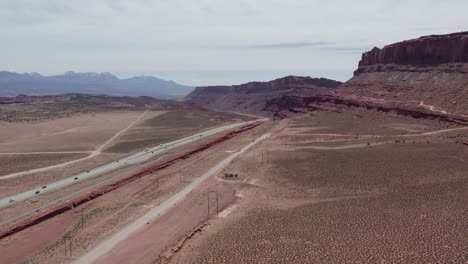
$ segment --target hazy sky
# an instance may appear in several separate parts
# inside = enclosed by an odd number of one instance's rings
[[[332,78],[344,81],[352,76],[362,52],[371,48],[423,35],[447,33],[468,30],[468,0],[433,1],[429,0],[326,0],[127,0],[0,0],[0,70],[49,74],[62,73],[69,70],[84,71],[111,72],[121,77],[133,75],[150,74],[189,85],[232,84],[255,80],[266,80],[290,74]]]

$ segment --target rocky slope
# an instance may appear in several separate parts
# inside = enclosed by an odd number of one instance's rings
[[[409,107],[417,107],[444,114],[468,115],[468,31],[445,35],[433,35],[401,42],[386,46],[382,49],[375,48],[363,54],[357,70],[352,78],[337,89],[336,95],[346,98],[351,98],[355,100],[398,104]]]
[[[310,96],[327,92],[335,88],[341,84],[340,82],[323,78],[300,77],[294,76],[289,76],[267,82],[252,82],[240,85],[226,86],[218,86],[198,87],[186,97],[186,99],[200,106],[221,111],[232,111],[248,113],[256,113],[271,109],[266,107],[267,102],[285,95]]]
[[[324,110],[344,111],[350,107],[358,107],[385,112],[390,112],[420,118],[428,118],[435,119],[450,123],[468,125],[468,31],[445,35],[434,35],[388,45],[382,49],[375,48],[363,54],[353,78],[328,93],[309,96],[285,95],[267,101],[266,109],[279,117],[285,117],[293,113],[305,111]]]

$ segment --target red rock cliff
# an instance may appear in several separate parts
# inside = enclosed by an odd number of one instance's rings
[[[382,49],[375,48],[368,52],[364,53],[357,69],[354,73],[354,77],[349,80],[335,90],[337,95],[347,98],[351,97],[357,100],[365,100],[375,102],[398,104],[402,107],[417,107],[439,113],[446,113],[468,117],[468,32],[460,32],[451,34],[426,36],[411,40],[404,41],[386,46]]]
[[[369,66],[377,64],[398,64],[420,66],[433,66],[448,63],[468,62],[468,32],[463,32],[444,35],[434,35],[426,36],[411,40],[400,42],[386,46],[382,49],[374,48],[370,51],[363,54],[358,66]]]
[[[250,82],[245,84],[229,86],[220,86],[198,87],[185,98],[195,104],[203,107],[218,110],[257,113],[262,111],[265,107],[265,103],[270,99],[280,97],[286,94],[291,94],[308,95],[326,92],[339,86],[341,82],[323,78],[317,78],[294,76],[289,76],[266,82]]]

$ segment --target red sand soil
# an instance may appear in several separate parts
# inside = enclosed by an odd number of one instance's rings
[[[62,235],[66,228],[70,223],[74,221],[74,215],[68,214],[64,217],[59,219],[28,234],[23,240],[20,247],[16,242],[6,247],[0,247],[0,257],[1,255],[0,263],[18,263],[22,261],[26,257],[30,255],[34,252],[40,249],[44,248],[58,239],[58,237]]]
[[[238,134],[256,127],[263,122],[256,122],[244,126],[217,138],[206,144],[172,159],[161,164],[154,165],[126,177],[97,188],[94,190],[78,197],[72,200],[56,206],[54,208],[47,210],[40,215],[36,215],[8,226],[0,231],[0,239],[10,236],[20,231],[54,217],[55,216],[63,213],[107,193],[153,172],[167,167],[179,160],[185,159],[208,148],[233,137]]]
[[[115,264],[122,263],[154,263],[163,259],[166,260],[171,258],[171,254],[178,250],[178,247],[183,245],[187,235],[207,221],[207,203],[205,194],[207,190],[212,189],[217,182],[215,178],[211,178],[209,181],[204,183],[194,191],[182,202],[171,209],[155,222],[151,222],[142,230],[132,235],[127,239],[116,245],[111,252],[101,257],[96,263],[111,263]],[[216,188],[220,194],[219,201],[219,212],[230,205],[236,198],[235,191],[231,188],[227,186],[217,186]],[[211,211],[210,218],[215,217],[215,212]]]

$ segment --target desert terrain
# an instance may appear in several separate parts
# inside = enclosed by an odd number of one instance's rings
[[[250,141],[253,136],[247,135],[210,148],[201,155],[196,155],[175,164],[167,169],[163,169],[126,185],[96,200],[82,207],[84,213],[76,218],[76,210],[69,211],[2,240],[2,251],[6,254],[3,259],[8,262],[25,261],[35,263],[60,263],[73,260],[71,256],[63,255],[64,239],[71,239],[73,256],[78,256],[94,245],[141,215],[191,182],[207,165],[217,161],[230,154],[229,149]],[[45,211],[54,205],[72,197],[82,190],[89,190],[130,174],[145,166],[170,160],[181,153],[189,152],[219,136],[219,132],[213,136],[201,139],[187,145],[161,155],[142,163],[127,166],[122,169],[95,179],[79,183],[67,188],[39,196],[24,203],[19,203],[2,210],[2,221],[6,221],[33,208],[39,208],[38,213]],[[37,185],[41,182],[60,179],[61,175],[70,175],[75,171],[82,170],[91,164],[80,164],[73,167],[67,166],[65,171],[53,171],[48,173],[58,176],[48,176],[27,178],[21,177],[9,179],[11,186],[5,194],[14,193],[21,189],[17,186],[19,181],[22,189]],[[191,128],[188,122],[186,126],[178,122],[177,127],[179,134],[175,133],[172,137],[178,137],[186,131],[206,131],[209,124],[221,124],[210,118],[201,123],[201,119],[191,123],[197,127]],[[168,132],[167,121],[157,122],[158,117],[143,122],[134,132],[148,135],[150,125],[156,125],[155,135],[160,135],[158,129]],[[184,117],[189,120],[198,116],[194,113],[187,113],[177,112],[180,121]],[[115,159],[117,154],[104,154],[99,157],[104,160]],[[121,148],[135,149],[134,144],[127,144],[128,140],[124,140]],[[55,235],[43,236],[43,232],[50,229],[56,231]],[[32,241],[20,249],[17,245],[23,241]],[[190,230],[191,226],[187,225],[184,230]],[[166,136],[161,143],[170,138]],[[80,227],[85,220],[86,226]],[[97,160],[90,163],[103,162]],[[76,229],[78,227],[86,229]]]
[[[212,166],[261,136],[269,135],[250,149],[213,174],[190,192],[188,196],[164,213],[124,239],[114,242],[111,250],[102,252],[94,261],[98,263],[230,263],[256,262],[260,263],[307,262],[335,263],[340,262],[461,262],[467,239],[463,236],[466,198],[468,149],[463,143],[468,137],[468,128],[428,120],[355,109],[347,112],[316,112],[284,120],[270,121],[197,154],[119,188],[99,198],[1,240],[1,250],[4,262],[47,263],[80,262],[83,255],[104,242],[114,239],[118,231],[138,220],[192,183]],[[210,141],[208,138],[173,151],[160,158],[114,172],[101,179],[79,184],[65,190],[38,197],[32,203],[35,207],[101,181],[128,174],[140,167],[157,163]],[[155,119],[166,120],[161,116],[141,122],[132,133],[146,133]],[[7,214],[14,215],[31,207],[30,202],[3,210]],[[131,150],[135,146],[128,141],[133,137],[124,137],[121,142]],[[24,243],[20,249],[17,243]]]
[[[468,178],[468,148],[458,141],[468,138],[468,128],[431,134],[426,132],[445,129],[439,124],[424,122],[415,122],[409,119],[355,111],[346,113],[324,113],[296,118],[277,124],[277,133],[226,169],[240,177],[226,180],[221,173],[217,181],[231,186],[235,190],[237,199],[217,220],[213,220],[184,245],[182,249],[169,259],[174,263],[351,263],[359,262],[370,263],[463,263],[466,259],[466,213]]]
[[[197,177],[200,170],[230,154],[227,150],[228,144],[223,141],[241,132],[236,132],[243,123],[248,124],[252,117],[227,113],[218,113],[189,106],[167,107],[156,101],[148,104],[146,99],[125,98],[134,103],[135,107],[113,109],[115,104],[120,104],[123,98],[107,98],[107,105],[100,105],[101,98],[77,95],[85,107],[66,115],[49,116],[49,110],[57,108],[64,100],[62,96],[51,98],[57,101],[49,102],[49,97],[27,97],[31,110],[27,118],[2,121],[0,156],[2,167],[0,198],[7,201],[1,208],[0,222],[2,235],[0,263],[32,262],[47,263],[61,263],[74,260],[62,254],[63,239],[69,244],[70,256],[77,256],[143,214],[153,206],[168,198]],[[75,204],[65,212],[54,208],[64,206],[78,197],[89,195],[95,200],[94,192],[105,194],[102,198],[82,206],[77,222]],[[16,104],[24,104],[11,99],[3,99],[10,102],[5,107],[13,112],[22,109]],[[139,174],[142,168],[158,166],[164,164],[155,173]],[[84,220],[89,224],[85,232],[75,235],[77,223],[84,231]],[[72,182],[55,189],[50,189],[54,184],[67,181],[70,177]],[[78,180],[83,173],[95,176],[86,180]],[[117,169],[106,169],[104,173],[98,173],[106,167],[113,166]],[[139,101],[148,107],[143,108],[133,101]],[[18,202],[16,198],[23,194],[27,195]],[[244,142],[248,142],[251,137],[244,137]],[[101,190],[114,190],[110,194]],[[35,192],[31,198],[27,192]],[[51,212],[59,214],[51,218]],[[127,175],[138,175],[135,179]],[[189,224],[183,231],[191,229]],[[113,189],[118,183],[120,188]],[[136,199],[126,199],[132,196]]]
[[[434,35],[396,43],[364,53],[353,78],[344,83],[322,78],[289,76],[268,82],[250,82],[243,85],[198,87],[181,101],[171,101],[142,97],[116,97],[101,95],[20,96],[0,99],[0,263],[322,263],[467,263],[468,181],[468,123],[466,99],[466,32],[445,35]],[[447,49],[450,43],[462,43],[453,49]]]

